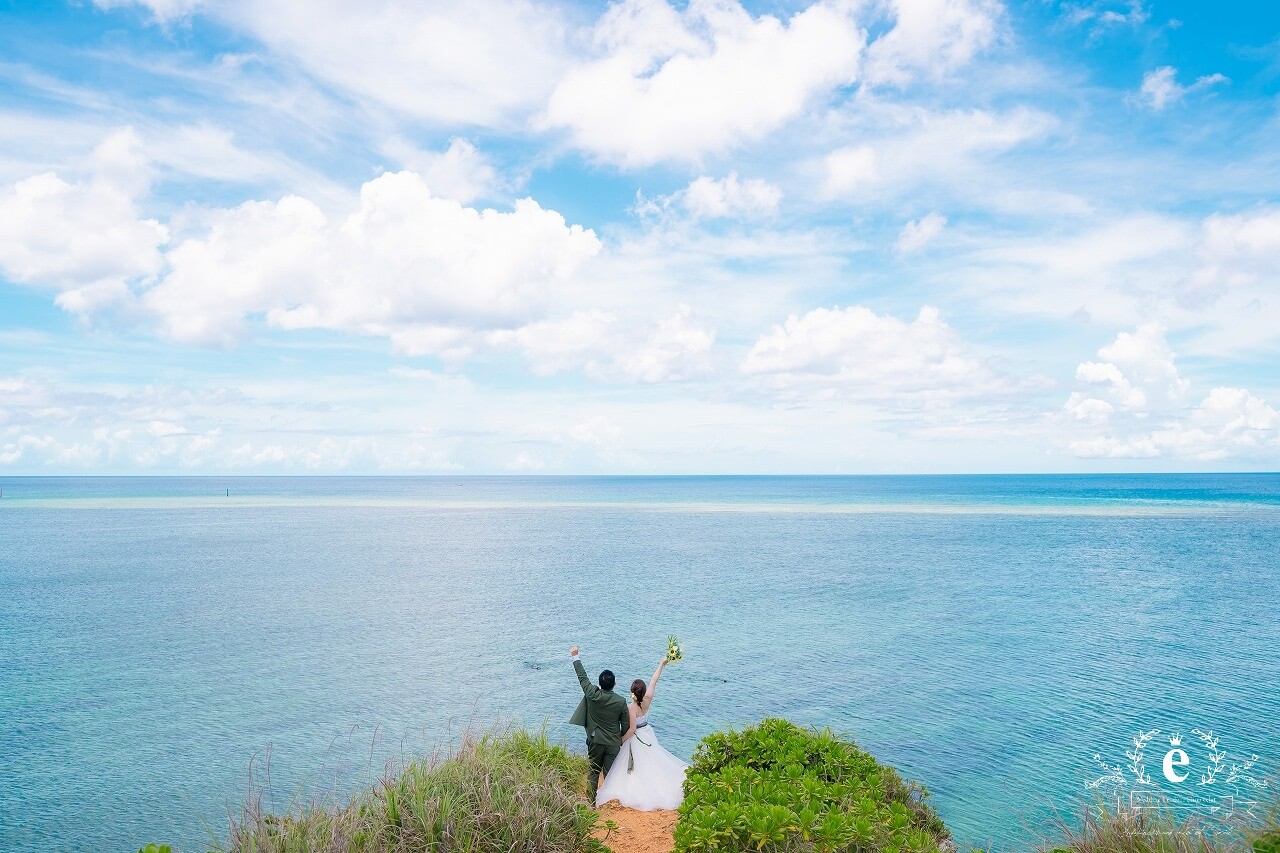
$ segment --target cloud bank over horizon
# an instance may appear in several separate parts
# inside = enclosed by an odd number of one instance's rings
[[[1280,462],[1280,163],[1274,151],[1280,11],[1258,18],[1189,3],[1006,4],[991,0],[822,0],[777,6],[721,0],[572,3],[490,0],[462,7],[433,2],[251,4],[245,0],[95,0],[94,4],[6,11],[0,158],[0,473],[818,472],[1275,470]]]

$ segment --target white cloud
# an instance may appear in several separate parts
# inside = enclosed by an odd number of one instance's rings
[[[594,35],[603,55],[570,71],[553,91],[541,124],[567,130],[574,144],[603,158],[627,166],[644,166],[665,160],[696,161],[704,155],[724,152],[743,142],[758,139],[798,115],[814,100],[856,80],[866,35],[848,11],[833,2],[819,2],[783,21],[768,15],[753,18],[736,0],[691,3],[680,12],[663,0],[626,0],[612,7],[598,22]]]
[[[562,9],[523,0],[470,0],[466,3],[427,2],[406,4],[395,0],[370,0],[357,4],[336,0],[222,0],[208,3],[197,0],[133,0],[150,8],[162,22],[195,12],[208,15],[224,25],[260,40],[273,54],[289,58],[317,78],[337,86],[356,97],[429,122],[454,125],[512,126],[541,105],[560,75],[566,61],[565,26]],[[125,5],[126,0],[98,0],[100,5]]]
[[[761,179],[739,180],[737,172],[731,172],[726,178],[718,180],[705,176],[696,179],[677,195],[680,204],[696,219],[734,218],[748,219],[769,216],[776,213],[783,194],[777,187]]]
[[[1162,426],[1151,431],[1117,435],[1099,435],[1071,442],[1070,449],[1075,455],[1085,458],[1143,458],[1162,457],[1200,461],[1212,461],[1242,456],[1269,459],[1280,457],[1280,412],[1243,388],[1219,387],[1213,389],[1200,404],[1179,418],[1166,420]]]
[[[163,269],[162,248],[170,237],[167,228],[155,220],[142,218],[135,198],[148,187],[148,169],[140,154],[140,140],[134,131],[127,129],[111,134],[95,151],[90,164],[91,175],[71,183],[52,173],[30,177],[0,192],[0,271],[15,282],[62,291],[64,305],[73,310],[91,310],[104,302],[115,301],[127,294],[127,281],[157,274]]]
[[[1215,214],[1203,220],[1196,250],[1196,266],[1180,284],[1181,295],[1195,308],[1213,302],[1230,291],[1248,290],[1275,284],[1280,276],[1280,210],[1265,209],[1252,213],[1231,215]]]
[[[865,187],[876,183],[881,180],[881,171],[876,149],[870,145],[864,144],[839,148],[826,155],[824,163],[826,171],[826,190],[828,195],[836,195],[860,191]]]
[[[1078,392],[1073,392],[1064,407],[1067,412],[1077,419],[1097,423],[1105,422],[1115,409],[1111,404],[1103,400],[1088,397]]]
[[[696,318],[689,305],[679,305],[675,314],[654,325],[637,322],[620,323],[617,314],[596,310],[575,312],[567,318],[537,322],[514,330],[489,333],[485,341],[490,345],[519,348],[535,373],[544,375],[569,370],[581,369],[588,375],[601,381],[652,383],[682,381],[701,375],[708,370],[707,355],[714,345],[715,331]]]
[[[606,416],[598,415],[589,420],[572,426],[569,430],[569,437],[575,442],[593,445],[599,447],[609,447],[617,445],[622,435],[622,429],[611,422]]]
[[[428,383],[440,388],[462,391],[468,391],[473,389],[473,383],[464,375],[448,373],[443,373],[423,368],[413,368],[402,366],[395,366],[388,371],[391,376],[402,379]]]
[[[467,204],[478,198],[491,198],[502,184],[497,171],[486,156],[467,140],[459,137],[451,140],[447,149],[442,152],[419,151],[400,138],[391,139],[385,147],[387,153],[396,158],[405,169],[420,174],[433,195],[452,199]]]
[[[153,436],[160,438],[186,434],[187,429],[178,424],[157,420],[153,420],[148,425],[148,432]]]
[[[520,451],[507,465],[508,469],[515,471],[526,472],[533,472],[541,470],[546,467],[546,463],[540,458],[526,451]]]
[[[286,158],[278,154],[264,155],[246,150],[237,143],[235,133],[225,128],[206,123],[197,123],[158,129],[148,132],[144,140],[143,149],[147,157],[157,164],[188,176],[215,180],[247,183],[278,177],[284,172],[295,178],[304,173]]]
[[[931,180],[950,187],[964,186],[966,177],[989,167],[992,159],[1025,143],[1045,137],[1058,125],[1050,115],[1022,107],[1001,114],[980,110],[938,112],[879,104],[863,108],[880,129],[877,140],[837,148],[828,153],[822,161],[822,192],[827,198],[854,197],[863,200],[876,193],[897,192]],[[982,200],[982,196],[966,197],[966,201]]]
[[[895,27],[871,44],[867,52],[866,79],[868,83],[903,85],[920,76],[936,80],[965,65],[977,54],[989,47],[999,35],[1003,6],[998,0],[887,0],[896,20]]]
[[[615,342],[613,336],[618,317],[612,313],[598,310],[579,310],[564,318],[534,322],[512,330],[500,330],[489,334],[488,343],[497,346],[508,346],[520,349],[535,374],[545,375],[591,365],[600,354],[608,351]]]
[[[522,325],[547,306],[550,289],[570,276],[601,247],[593,232],[566,224],[562,216],[525,198],[512,211],[478,210],[433,195],[420,175],[406,172],[383,175],[362,186],[359,209],[333,222],[315,204],[292,195],[277,202],[251,202],[210,215],[207,233],[186,239],[167,253],[169,272],[141,296],[142,304],[160,319],[162,332],[175,340],[224,346],[235,340],[246,316],[264,315],[272,325],[287,329],[322,328],[389,336],[407,353],[446,351],[471,329]]]
[[[757,340],[740,366],[744,373],[770,377],[777,388],[840,389],[844,394],[865,399],[917,397],[943,399],[1005,392],[1012,386],[973,355],[934,307],[922,307],[916,319],[908,323],[890,315],[879,315],[861,305],[847,308],[818,308],[802,316],[793,315]]]
[[[615,360],[616,369],[625,377],[634,381],[650,383],[687,379],[705,372],[708,368],[705,357],[714,344],[715,332],[694,319],[691,306],[681,304],[675,314],[663,321],[636,346],[619,354]]]
[[[990,241],[973,254],[968,277],[975,292],[994,301],[999,310],[1061,317],[1076,314],[1114,326],[1142,322],[1161,280],[1176,278],[1174,262],[1196,239],[1193,225],[1172,217],[1146,215],[1093,223],[1087,229],[1056,236],[1034,231],[1030,236]]]
[[[1090,434],[1067,442],[1070,452],[1082,458],[1145,458],[1162,457],[1208,461],[1240,454],[1255,454],[1280,445],[1280,413],[1243,388],[1215,387],[1198,405],[1189,407],[1184,403],[1191,384],[1180,375],[1161,326],[1146,323],[1132,333],[1124,332],[1097,353],[1105,362],[1084,362],[1077,368],[1077,380],[1089,390],[1072,392],[1063,409],[1079,428],[1086,428]]]
[[[953,259],[945,282],[996,311],[1039,316],[1057,320],[1069,317],[1111,328],[1140,325],[1154,318],[1179,335],[1187,355],[1227,357],[1247,352],[1266,352],[1280,337],[1280,326],[1275,323],[1280,272],[1280,213],[1270,206],[1239,214],[1214,214],[1201,219],[1151,214],[1090,221],[1088,227],[1053,236],[1035,230],[1026,236],[992,236],[965,257]]]
[[[1159,324],[1149,323],[1139,326],[1133,333],[1123,332],[1110,344],[1099,349],[1098,355],[1130,377],[1144,389],[1147,402],[1153,405],[1181,403],[1190,387],[1189,382],[1180,376],[1175,364],[1176,356],[1165,339],[1165,330]]]
[[[246,318],[259,317],[283,329],[317,328],[388,337],[401,353],[464,356],[492,329],[516,329],[536,321],[567,301],[558,293],[602,246],[594,233],[527,198],[516,201],[512,210],[476,209],[433,192],[423,177],[413,172],[386,173],[362,185],[356,205],[333,216],[308,199],[289,195],[277,201],[250,201],[233,208],[190,210],[180,214],[182,239],[171,241],[169,227],[140,213],[139,198],[147,192],[151,166],[136,134],[127,128],[109,136],[93,153],[87,178],[73,183],[51,173],[22,180],[0,194],[0,272],[15,282],[54,290],[61,308],[89,318],[113,311],[136,321],[153,321],[163,335],[180,342],[227,347],[241,336]],[[458,141],[432,165],[437,175],[451,174],[455,194],[468,194],[465,181],[485,178],[468,143]]]
[[[471,400],[470,385],[464,381],[436,381],[424,393],[406,394],[403,385],[380,383],[361,375],[357,389],[330,380],[322,388],[288,383],[275,387],[265,383],[254,396],[232,388],[190,389],[161,386],[75,386],[14,376],[0,378],[0,464],[10,470],[41,471],[128,470],[344,470],[379,471],[451,470],[459,466],[450,456],[457,442],[424,425],[424,419],[435,416],[422,402]],[[379,400],[384,407],[370,420],[368,405]]]
[[[168,23],[189,15],[201,7],[206,5],[206,0],[94,0],[95,5],[103,9],[109,9],[133,6],[141,6],[149,10],[156,20],[162,23]]]
[[[1157,112],[1180,101],[1188,94],[1229,82],[1228,78],[1219,73],[1199,77],[1195,82],[1188,86],[1181,86],[1176,79],[1176,69],[1171,66],[1164,66],[1148,72],[1144,75],[1141,86],[1136,96],[1136,101]]]
[[[1135,387],[1113,363],[1086,362],[1078,365],[1076,372],[1076,381],[1093,386],[1101,386],[1113,397],[1116,404],[1126,409],[1139,409],[1146,406],[1147,398],[1145,392]],[[1083,412],[1088,412],[1091,418],[1096,418],[1115,410],[1113,406],[1105,401],[1087,398],[1079,394],[1073,394],[1068,406],[1077,417],[1081,417]]]
[[[936,212],[932,212],[917,220],[908,221],[902,229],[895,243],[895,250],[900,254],[907,254],[920,250],[939,236],[947,224],[947,218]]]
[[[1091,24],[1090,41],[1098,39],[1110,29],[1121,26],[1136,27],[1146,23],[1150,19],[1151,11],[1143,0],[1128,0],[1124,2],[1098,0],[1090,3],[1076,3],[1070,2],[1061,4],[1061,16],[1063,21],[1070,25]]]

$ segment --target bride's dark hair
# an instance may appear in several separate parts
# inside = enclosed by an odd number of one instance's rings
[[[630,690],[632,694],[635,698],[638,705],[643,704],[644,697],[646,693],[646,683],[641,679],[635,679],[632,684]]]

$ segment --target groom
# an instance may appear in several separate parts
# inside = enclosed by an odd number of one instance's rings
[[[579,657],[579,649],[575,645],[570,652],[584,696],[569,722],[574,725],[582,725],[586,728],[587,753],[590,769],[588,778],[591,801],[594,805],[601,771],[608,774],[619,752],[622,734],[629,728],[630,722],[626,699],[613,692],[615,677],[612,671],[606,669],[600,673],[598,687],[590,683]]]

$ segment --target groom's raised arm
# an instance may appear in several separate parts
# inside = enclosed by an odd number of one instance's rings
[[[578,653],[578,649],[576,646],[571,649],[571,653],[573,660],[573,665],[581,686],[585,695],[590,698],[595,698],[600,691],[599,687],[591,683],[579,658]]]

